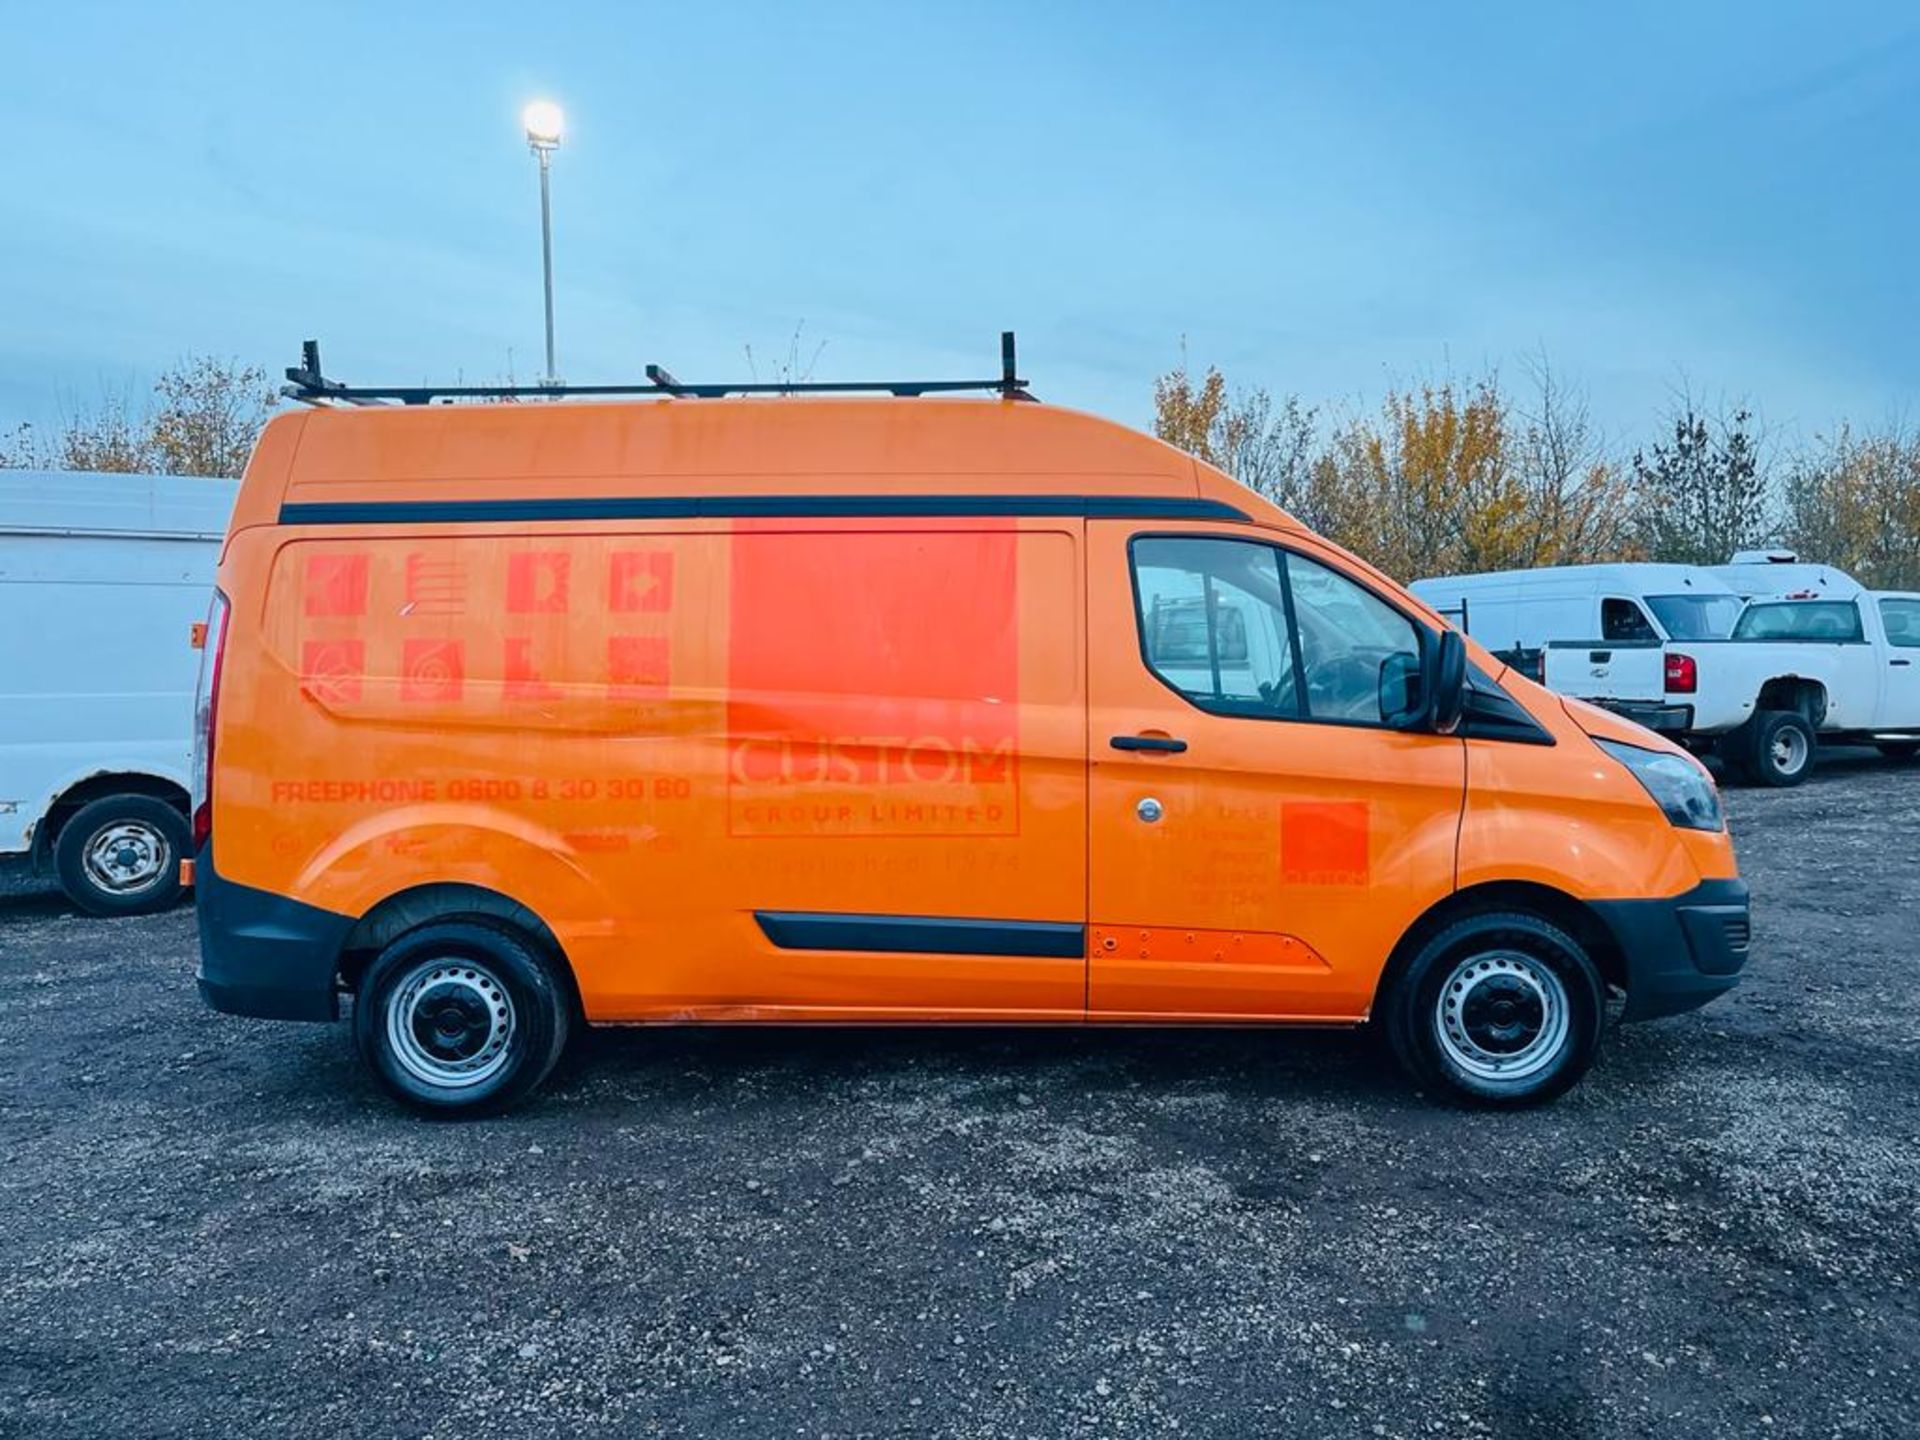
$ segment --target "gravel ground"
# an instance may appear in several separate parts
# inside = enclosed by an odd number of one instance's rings
[[[1842,758],[1798,791],[1731,793],[1734,830],[1756,904],[1755,953],[1742,989],[1701,1013],[1613,1033],[1590,1080],[1556,1106],[1515,1116],[1436,1109],[1355,1036],[1251,1033],[608,1032],[593,1036],[531,1108],[499,1122],[433,1125],[379,1099],[354,1062],[344,1028],[246,1022],[203,1011],[194,995],[192,915],[89,921],[48,897],[0,900],[0,1434],[28,1436],[1114,1436],[1914,1436],[1920,1428],[1920,1122],[1912,923],[1920,916],[1920,770]]]

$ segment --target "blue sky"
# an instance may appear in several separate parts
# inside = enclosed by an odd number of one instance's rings
[[[138,394],[180,352],[214,352],[283,367],[316,335],[331,370],[360,381],[538,376],[541,340],[536,175],[517,128],[523,102],[551,95],[571,122],[555,171],[560,371],[577,382],[635,378],[654,359],[686,378],[738,378],[750,343],[767,371],[799,324],[817,378],[991,373],[999,329],[1014,327],[1038,394],[1143,424],[1153,376],[1180,356],[1334,408],[1373,400],[1391,383],[1496,365],[1517,380],[1522,357],[1543,348],[1619,440],[1642,437],[1677,389],[1752,401],[1784,436],[1905,417],[1920,371],[1914,156],[1920,153],[1920,12],[1907,5],[998,5],[108,5],[0,2],[8,55],[0,98],[0,420],[49,422],[113,389]]]

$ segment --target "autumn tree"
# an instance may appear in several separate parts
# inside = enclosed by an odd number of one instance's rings
[[[1857,436],[1844,427],[1832,440],[1791,462],[1784,484],[1783,537],[1806,558],[1841,567],[1875,589],[1920,589],[1920,437],[1899,431]]]
[[[1724,564],[1734,552],[1764,543],[1771,525],[1769,487],[1750,413],[1742,407],[1716,419],[1703,416],[1691,399],[1685,399],[1670,419],[1669,441],[1634,455],[1632,464],[1639,543],[1647,559],[1686,564]]]
[[[159,378],[154,388],[156,403],[147,423],[147,444],[156,470],[167,473],[238,477],[243,471],[259,433],[278,400],[263,369],[207,356],[189,356]]]
[[[0,436],[0,466],[114,472],[154,472],[237,477],[242,472],[258,435],[277,400],[263,369],[205,356],[188,356],[158,378],[149,405],[138,409],[126,395],[107,394],[96,406],[66,419],[52,437],[44,439],[30,425],[22,424]]]

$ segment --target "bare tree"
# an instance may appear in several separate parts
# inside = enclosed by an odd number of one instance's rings
[[[1691,397],[1684,394],[1670,418],[1670,441],[1633,456],[1638,533],[1647,559],[1695,564],[1723,564],[1736,551],[1763,543],[1773,523],[1769,479],[1764,465],[1762,441],[1750,412],[1741,406],[1714,417],[1705,416]]]
[[[1618,463],[1608,456],[1603,438],[1592,422],[1585,394],[1564,384],[1543,350],[1523,362],[1533,388],[1532,408],[1517,410],[1514,461],[1527,502],[1522,521],[1526,534],[1521,563],[1530,566],[1635,558],[1637,549],[1632,488]]]

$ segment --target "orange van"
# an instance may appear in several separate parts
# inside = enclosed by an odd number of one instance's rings
[[[1418,1083],[1485,1103],[1524,1104],[1563,1092],[1591,1063],[1611,999],[1633,1020],[1695,1007],[1733,986],[1747,955],[1748,905],[1711,777],[1691,756],[1652,733],[1522,679],[1385,576],[1188,454],[1114,424],[1025,398],[729,396],[679,387],[620,402],[322,404],[271,421],[245,475],[220,564],[200,687],[194,833],[204,999],[236,1015],[333,1021],[348,995],[358,1048],[386,1090],[429,1112],[496,1111],[537,1087],[581,1023],[810,1022],[1377,1024]],[[308,399],[369,399],[309,376]]]

